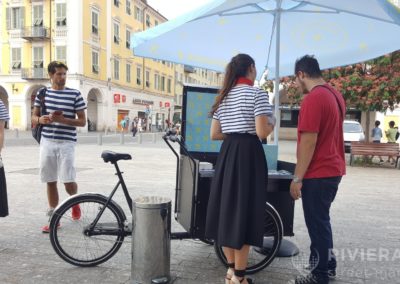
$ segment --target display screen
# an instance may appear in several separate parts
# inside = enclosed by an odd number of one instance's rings
[[[221,145],[221,141],[212,141],[210,138],[210,134],[211,118],[208,116],[217,94],[217,90],[210,89],[206,89],[203,91],[194,89],[194,90],[188,89],[186,93],[186,123],[184,124],[185,130],[185,140],[188,151],[193,152],[211,152],[218,153]]]

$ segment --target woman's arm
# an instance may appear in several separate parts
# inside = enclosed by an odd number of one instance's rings
[[[4,145],[4,135],[5,121],[1,120],[3,121],[0,121],[0,154],[1,156],[1,151]]]
[[[226,136],[222,132],[221,126],[219,120],[213,119],[212,119],[210,132],[210,136],[211,140],[224,140]]]
[[[270,135],[274,128],[273,124],[269,122],[269,120],[268,116],[264,115],[258,115],[255,120],[256,128],[256,133],[260,140],[265,139]]]

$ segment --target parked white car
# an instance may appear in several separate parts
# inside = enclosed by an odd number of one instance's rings
[[[349,153],[351,149],[351,142],[358,141],[364,141],[365,139],[365,134],[363,129],[360,123],[356,121],[349,120],[345,120],[343,124],[345,151],[347,153]]]

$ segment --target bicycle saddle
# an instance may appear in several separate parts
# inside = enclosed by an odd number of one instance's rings
[[[117,153],[112,151],[106,150],[102,152],[101,156],[106,163],[109,162],[114,163],[118,161],[119,160],[131,160],[132,158],[130,154],[122,153]]]

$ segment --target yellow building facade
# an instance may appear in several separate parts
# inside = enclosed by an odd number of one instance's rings
[[[218,85],[218,73],[157,60],[147,59],[134,56],[130,44],[130,39],[133,34],[153,27],[167,20],[144,0],[86,0],[78,1],[56,0],[12,0],[0,2],[0,61],[0,97],[9,110],[11,118],[8,127],[12,129],[29,129],[31,125],[30,119],[34,97],[38,90],[44,86],[50,86],[46,68],[50,61],[57,60],[65,62],[69,68],[67,82],[68,87],[80,90],[87,104],[88,127],[79,131],[96,130],[111,130],[120,129],[120,121],[127,118],[131,121],[136,117],[143,119],[145,130],[165,129],[165,120],[172,120],[175,110],[178,114],[182,101],[182,87],[185,82],[206,85]]]

